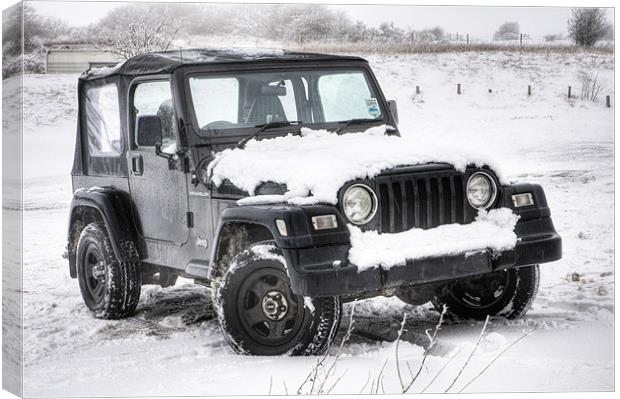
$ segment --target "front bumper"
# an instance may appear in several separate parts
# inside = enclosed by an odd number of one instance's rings
[[[561,259],[562,249],[561,238],[555,230],[542,188],[537,185],[524,184],[504,187],[500,206],[513,208],[509,200],[511,195],[522,192],[532,192],[536,200],[536,206],[523,209],[512,210],[521,216],[514,230],[518,240],[514,249],[495,255],[488,250],[453,256],[436,257],[409,261],[405,265],[386,268],[379,266],[361,271],[354,265],[348,263],[349,244],[314,245],[306,248],[282,248],[288,264],[292,290],[297,294],[308,296],[371,296],[380,295],[394,288],[415,286],[435,283],[488,273],[497,270],[550,262]]]
[[[520,236],[515,248],[495,257],[490,251],[482,251],[461,255],[422,259],[408,262],[404,265],[387,268],[377,267],[361,271],[354,265],[341,263],[340,267],[335,266],[332,259],[347,259],[349,246],[320,247],[294,250],[289,249],[284,251],[288,263],[292,289],[297,294],[314,297],[319,296],[366,295],[371,296],[380,295],[387,290],[398,287],[422,285],[489,273],[495,270],[550,262],[561,259],[562,248],[561,237],[554,231],[551,218],[537,220],[536,223],[527,222],[530,229],[535,225],[540,229],[537,233],[524,236]]]

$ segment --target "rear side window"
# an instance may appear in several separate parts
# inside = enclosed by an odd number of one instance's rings
[[[86,92],[85,100],[86,128],[88,139],[88,143],[89,155],[97,157],[116,157],[120,155],[122,151],[121,133],[120,112],[118,90],[116,84],[109,84],[102,86],[89,88]]]

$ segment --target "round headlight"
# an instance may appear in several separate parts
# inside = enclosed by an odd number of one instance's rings
[[[343,212],[349,221],[355,224],[362,224],[366,223],[374,217],[377,209],[377,199],[375,193],[368,186],[361,184],[357,184],[349,187],[343,195]]]
[[[486,209],[494,202],[497,192],[496,186],[494,181],[488,174],[481,172],[476,172],[469,178],[467,186],[467,198],[472,207],[479,209]]]

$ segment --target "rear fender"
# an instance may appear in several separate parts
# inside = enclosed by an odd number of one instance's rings
[[[118,260],[139,260],[142,246],[138,245],[138,237],[136,227],[132,224],[130,201],[128,194],[111,187],[97,188],[81,189],[74,193],[69,213],[68,240],[67,250],[71,277],[77,277],[76,267],[76,252],[78,240],[82,230],[90,223],[98,221],[104,222],[113,251]],[[128,250],[127,242],[134,242],[138,248],[138,254]]]

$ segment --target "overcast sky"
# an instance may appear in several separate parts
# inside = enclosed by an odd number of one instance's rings
[[[490,39],[501,23],[514,20],[520,24],[522,32],[529,34],[533,37],[540,37],[546,34],[566,32],[566,22],[570,14],[570,8],[558,7],[486,7],[464,6],[402,6],[370,5],[332,5],[328,7],[344,11],[354,20],[360,20],[368,25],[376,26],[383,21],[391,21],[403,28],[420,29],[437,26],[442,26],[447,33],[470,33],[471,38]],[[40,13],[61,18],[74,25],[83,26],[94,22],[122,3],[112,2],[70,2],[38,1],[31,3]],[[608,9],[609,19],[613,22],[613,10]]]

